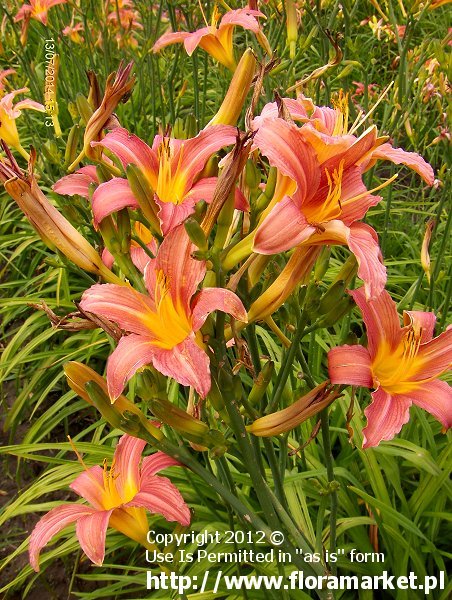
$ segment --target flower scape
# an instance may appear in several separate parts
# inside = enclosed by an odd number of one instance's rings
[[[281,575],[296,570],[318,577],[389,573],[439,578],[451,553],[445,528],[451,461],[452,392],[447,380],[452,360],[452,329],[447,320],[451,293],[447,102],[447,52],[451,44],[445,18],[447,2],[240,2],[37,1],[6,0],[0,45],[0,241],[2,426],[3,430],[0,520],[6,539],[0,558],[0,593],[12,598],[52,589],[53,598],[146,597],[145,571],[204,579],[206,598],[249,598],[215,586],[225,568],[239,575]],[[264,564],[240,558],[227,566],[206,559],[198,544],[159,543],[150,531],[183,540],[185,533],[232,532],[236,553],[251,547],[269,555]],[[281,598],[342,597],[320,586],[304,594],[287,587]],[[354,562],[352,549],[382,556],[381,565]],[[52,115],[44,103],[49,85],[52,89]],[[176,597],[201,598],[194,587]],[[401,598],[401,592],[385,590],[388,598]],[[268,597],[263,588],[252,597]]]

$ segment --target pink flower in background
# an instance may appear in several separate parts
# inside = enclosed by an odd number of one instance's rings
[[[169,233],[162,243],[155,259],[149,261],[144,271],[144,278],[148,295],[137,292],[131,288],[108,284],[94,285],[84,293],[80,305],[83,310],[102,316],[116,323],[129,334],[123,336],[107,363],[107,382],[110,397],[114,400],[120,395],[129,379],[143,366],[151,364],[160,372],[173,378],[183,385],[193,386],[203,398],[207,395],[211,384],[208,356],[205,351],[200,329],[211,312],[221,309],[241,321],[247,321],[246,311],[238,297],[230,290],[215,288],[203,288],[198,294],[196,291],[206,272],[205,262],[192,259],[191,254],[195,249],[182,225]]]
[[[48,17],[48,11],[51,7],[68,2],[65,0],[30,0],[30,4],[24,4],[19,10],[14,19],[15,22],[28,18],[31,18],[40,21],[42,24],[47,25]]]
[[[80,22],[74,25],[73,21],[71,24],[67,26],[62,30],[62,34],[70,38],[72,42],[79,44],[83,44],[85,40],[84,39],[80,32],[84,31],[84,25]]]
[[[403,316],[404,327],[400,326],[396,305],[387,292],[383,291],[379,297],[370,301],[366,299],[362,289],[350,292],[362,313],[367,332],[368,348],[359,345],[335,347],[328,352],[328,366],[331,383],[376,388],[372,395],[373,401],[366,409],[367,425],[363,431],[365,448],[378,445],[382,440],[391,440],[409,420],[409,408],[413,403],[428,411],[443,424],[446,429],[452,426],[452,393],[449,385],[437,378],[450,368],[452,359],[452,327],[434,339],[433,335],[436,318],[432,312],[406,311]]]
[[[168,32],[161,36],[155,43],[152,50],[155,54],[168,45],[182,42],[188,55],[191,56],[198,45],[219,62],[229,69],[234,70],[236,66],[234,54],[232,35],[235,27],[240,26],[256,34],[260,34],[260,24],[256,17],[264,17],[264,14],[256,10],[245,9],[229,10],[219,21],[219,15],[215,7],[212,19],[212,24],[193,32]]]
[[[5,85],[4,81],[8,76],[16,73],[15,69],[10,68],[5,70],[0,71],[0,94],[1,96],[1,92],[5,89]]]
[[[145,543],[148,530],[146,510],[154,514],[160,514],[168,521],[175,521],[186,527],[190,522],[190,510],[175,485],[168,478],[155,475],[160,471],[170,466],[182,466],[179,462],[161,452],[157,452],[140,460],[146,441],[123,434],[115,449],[111,468],[96,466],[88,468],[70,485],[71,489],[88,502],[88,504],[72,503],[55,507],[38,522],[31,535],[29,545],[29,557],[31,566],[35,571],[39,571],[39,555],[42,548],[60,531],[76,521],[76,534],[82,549],[91,561],[97,565],[102,565],[104,559],[107,527],[110,526],[139,543]]]
[[[29,99],[21,100],[14,105],[13,103],[16,95],[28,92],[28,88],[22,88],[13,91],[0,98],[0,138],[9,146],[17,150],[28,160],[29,156],[22,146],[20,142],[19,136],[15,120],[20,116],[23,109],[32,109],[41,112],[45,112],[45,107],[39,103]]]

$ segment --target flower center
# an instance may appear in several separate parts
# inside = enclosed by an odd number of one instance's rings
[[[395,350],[391,350],[387,344],[382,344],[372,364],[372,369],[375,387],[379,386],[389,393],[403,394],[408,392],[418,385],[419,381],[414,382],[409,380],[422,368],[421,360],[417,357],[421,341],[421,331],[416,331],[411,327]]]
[[[179,204],[182,203],[186,194],[185,177],[181,169],[183,153],[183,144],[180,146],[177,164],[174,164],[174,149],[172,149],[168,138],[164,138],[158,150],[159,164],[159,169],[156,193],[160,201],[167,203]]]
[[[309,223],[315,225],[330,221],[339,217],[342,212],[341,198],[342,192],[342,182],[344,170],[344,162],[342,159],[337,168],[333,169],[332,173],[326,168],[325,172],[328,188],[325,199],[321,202],[311,202],[304,207],[303,210]]]
[[[161,270],[157,274],[154,294],[156,311],[146,313],[145,322],[155,338],[153,342],[156,346],[167,349],[170,349],[182,342],[192,331],[192,324],[183,306],[179,302],[174,303],[173,299],[170,292],[170,281],[167,275]]]

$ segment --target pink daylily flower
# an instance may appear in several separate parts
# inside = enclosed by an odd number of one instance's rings
[[[396,305],[386,290],[375,300],[367,300],[361,288],[350,293],[361,310],[367,331],[368,348],[358,345],[346,345],[331,349],[328,354],[328,366],[331,383],[376,388],[372,395],[373,401],[364,412],[367,418],[367,425],[364,430],[364,448],[378,445],[383,440],[391,440],[409,420],[409,408],[413,403],[428,411],[447,428],[452,427],[452,391],[449,385],[437,378],[451,368],[452,354],[452,327],[433,339],[436,318],[433,313],[416,311],[404,311],[403,317],[404,327],[400,326]]]
[[[145,543],[148,530],[146,511],[161,515],[168,521],[175,521],[186,527],[190,522],[190,510],[176,487],[168,478],[156,475],[159,471],[172,466],[182,466],[179,462],[159,451],[141,460],[141,454],[147,442],[126,434],[122,436],[115,450],[111,468],[95,466],[86,469],[70,486],[73,491],[86,500],[89,504],[71,503],[55,507],[38,522],[31,535],[29,545],[29,557],[32,568],[39,572],[39,552],[56,534],[70,524],[76,522],[76,534],[82,549],[90,560],[97,565],[102,565],[105,553],[106,531],[109,525],[139,543]]]
[[[293,111],[296,118],[305,122],[301,127],[277,117],[267,116],[257,122],[258,129],[254,138],[255,145],[269,160],[270,164],[278,169],[279,179],[274,197],[255,233],[253,251],[263,254],[275,254],[302,244],[346,244],[355,255],[359,265],[358,274],[365,283],[366,295],[376,298],[385,286],[386,276],[376,233],[369,226],[359,222],[370,207],[375,205],[382,199],[367,190],[362,180],[362,174],[380,158],[387,158],[393,162],[406,164],[421,174],[429,185],[433,183],[433,170],[419,155],[394,148],[382,138],[378,138],[374,127],[370,128],[358,138],[353,135],[340,133],[344,128],[343,118],[338,110],[317,107],[309,114],[309,101],[304,100],[296,106],[290,103],[288,109]],[[265,114],[271,115],[275,107],[269,106]]]
[[[26,18],[32,18],[40,21],[43,25],[47,25],[48,17],[48,11],[51,7],[68,2],[65,0],[29,0],[31,4],[23,4],[15,16],[14,21],[17,22]]]
[[[151,149],[144,141],[122,128],[117,128],[108,134],[99,142],[92,142],[93,146],[102,146],[117,156],[125,169],[130,164],[135,164],[142,172],[154,193],[155,201],[159,208],[159,218],[164,236],[193,213],[195,204],[200,200],[211,202],[217,182],[217,177],[197,179],[211,156],[221,148],[235,143],[237,133],[234,127],[223,125],[215,125],[204,129],[196,137],[185,140],[156,136]],[[96,222],[99,222],[109,214],[127,206],[135,208],[139,205],[131,190],[127,191],[127,180],[116,178],[99,185],[93,196],[93,210]],[[236,193],[236,207],[242,210],[247,210],[248,206],[242,194]]]
[[[243,9],[231,10],[224,14],[218,26],[219,16],[218,12],[214,9],[211,25],[202,28],[194,32],[168,32],[162,35],[155,43],[152,49],[154,53],[159,52],[163,48],[171,44],[183,42],[186,51],[189,56],[193,55],[194,50],[199,46],[219,62],[229,69],[235,70],[236,66],[234,55],[232,35],[235,26],[240,26],[258,35],[260,31],[260,25],[256,17],[266,17],[259,10]]]
[[[230,290],[215,288],[205,288],[196,294],[197,287],[204,277],[206,270],[205,262],[192,259],[191,254],[196,248],[190,241],[182,225],[170,232],[162,243],[155,259],[149,261],[144,271],[144,278],[148,296],[127,287],[107,284],[94,285],[84,293],[80,305],[83,310],[102,316],[116,323],[129,334],[121,338],[117,347],[107,362],[107,384],[110,397],[114,400],[120,395],[129,379],[143,366],[151,364],[160,372],[173,378],[183,385],[193,386],[202,397],[207,396],[211,383],[208,356],[205,351],[200,329],[211,312],[221,309],[241,321],[247,321],[246,310],[238,297]]]

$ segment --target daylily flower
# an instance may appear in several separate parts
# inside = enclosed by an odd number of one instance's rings
[[[15,22],[28,18],[31,18],[40,21],[43,25],[47,25],[48,15],[48,11],[51,7],[68,2],[65,0],[29,0],[31,4],[24,4],[19,10],[14,19]]]
[[[428,411],[447,428],[452,427],[452,393],[449,385],[437,378],[451,367],[452,355],[452,327],[434,339],[433,335],[436,318],[433,313],[416,311],[404,311],[403,318],[404,327],[400,326],[396,305],[387,292],[383,291],[379,297],[373,300],[366,300],[362,288],[349,292],[361,310],[367,331],[368,345],[367,349],[359,345],[336,347],[328,352],[328,366],[331,382],[335,384],[347,384],[376,389],[372,393],[373,401],[364,412],[367,418],[367,425],[364,430],[364,448],[378,445],[381,441],[392,439],[409,419],[409,408],[413,403]]]
[[[371,127],[358,138],[347,133],[347,111],[343,108],[316,107],[311,113],[309,103],[303,98],[300,103],[287,105],[290,116],[306,122],[301,127],[277,117],[270,117],[277,105],[267,107],[265,116],[258,120],[254,143],[269,160],[270,164],[278,169],[279,177],[274,197],[264,214],[256,231],[252,234],[254,251],[263,254],[275,254],[300,245],[346,244],[355,255],[359,264],[358,274],[365,283],[367,293],[369,297],[378,295],[384,287],[386,276],[376,234],[372,228],[360,221],[370,207],[378,203],[382,198],[371,194],[386,184],[369,191],[362,182],[362,175],[380,158],[385,158],[397,163],[404,163],[418,172],[430,185],[434,182],[433,170],[419,155],[394,148],[383,138],[377,138],[376,127]],[[240,244],[244,249],[250,240],[243,240]]]
[[[25,149],[21,145],[15,121],[21,114],[22,109],[32,109],[41,112],[45,112],[45,107],[41,104],[32,100],[27,99],[17,102],[13,107],[14,98],[19,94],[28,92],[29,88],[23,88],[13,91],[0,98],[0,138],[9,146],[17,150],[28,161],[29,156]]]
[[[66,26],[62,31],[62,34],[69,37],[73,43],[82,44],[84,43],[84,38],[80,32],[84,31],[84,26],[82,22],[79,22],[75,24],[73,20],[70,25]]]
[[[193,213],[195,204],[200,200],[211,202],[217,181],[217,177],[209,177],[196,180],[210,157],[221,148],[236,143],[237,131],[233,126],[217,125],[203,129],[196,137],[185,140],[156,136],[151,149],[144,141],[122,128],[116,128],[101,141],[92,143],[93,146],[101,146],[113,152],[120,160],[124,168],[134,163],[140,170],[154,194],[155,201],[159,208],[158,215],[164,235],[182,222]],[[138,202],[132,192],[127,192],[127,181],[121,178],[115,178],[100,185],[93,194],[93,210],[96,222],[99,222],[109,214],[127,206],[138,208]],[[237,207],[245,211],[248,207],[242,195],[236,194]]]
[[[147,442],[126,434],[122,436],[115,450],[112,465],[109,470],[105,461],[103,466],[86,467],[80,458],[85,470],[69,487],[88,502],[88,504],[75,503],[65,504],[55,507],[38,522],[31,535],[29,545],[29,557],[31,566],[35,571],[39,571],[39,554],[42,548],[60,531],[76,521],[76,534],[82,549],[90,560],[97,565],[102,565],[105,555],[106,529],[110,526],[137,542],[146,545],[148,526],[146,511],[161,515],[168,521],[176,521],[185,526],[190,524],[190,510],[176,487],[168,478],[155,475],[160,471],[171,466],[181,466],[179,462],[159,451],[143,459],[140,468],[141,454]]]
[[[162,48],[175,43],[183,42],[186,52],[190,57],[199,45],[203,49],[219,62],[229,69],[234,71],[236,67],[236,63],[234,55],[232,36],[234,27],[239,26],[251,31],[257,35],[260,31],[260,25],[256,17],[266,17],[260,11],[247,9],[229,10],[221,19],[218,25],[220,15],[215,7],[212,18],[212,24],[191,33],[187,32],[168,32],[163,35],[157,40],[152,49],[154,53],[159,52]]]
[[[209,358],[205,351],[200,330],[210,312],[221,309],[241,321],[246,321],[246,312],[239,298],[230,290],[214,288],[205,288],[195,295],[199,283],[203,280],[206,270],[205,261],[198,261],[190,257],[195,247],[190,241],[182,225],[170,232],[162,243],[156,257],[147,264],[144,273],[145,284],[149,295],[145,295],[130,288],[114,285],[95,285],[84,293],[80,305],[83,311],[100,315],[116,323],[129,334],[122,337],[117,347],[107,362],[107,379],[109,394],[113,401],[120,395],[129,379],[143,366],[151,363],[160,372],[175,379],[183,385],[193,386],[202,397],[206,396],[210,388]]]

